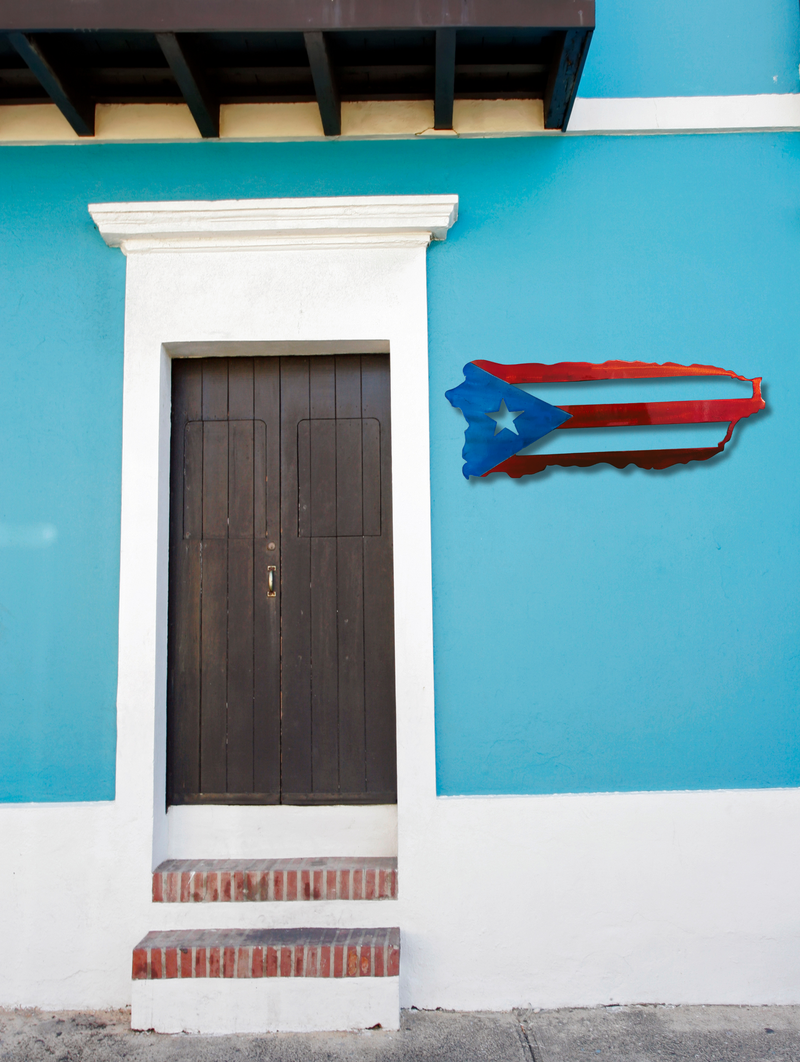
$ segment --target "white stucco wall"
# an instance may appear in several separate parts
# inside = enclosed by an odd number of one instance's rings
[[[544,1007],[619,1002],[714,1003],[800,1003],[800,911],[798,907],[800,794],[796,790],[426,799],[401,823],[400,898],[396,903],[156,905],[149,903],[149,847],[116,805],[2,806],[0,816],[3,858],[0,862],[0,945],[7,960],[0,967],[0,1005],[54,1008],[117,1007],[131,1002],[131,947],[150,929],[189,927],[399,924],[402,928],[401,997],[402,1006],[499,1009],[529,1005]]]

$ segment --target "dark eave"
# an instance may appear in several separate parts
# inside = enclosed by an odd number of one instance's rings
[[[341,101],[433,99],[435,128],[451,129],[454,99],[543,99],[546,129],[566,129],[594,25],[594,0],[0,0],[0,105],[54,101],[79,135],[92,135],[94,104],[133,102],[186,102],[203,136],[218,137],[220,103],[318,101],[326,136],[341,133]]]
[[[595,0],[0,0],[0,22],[8,30],[101,30],[195,32],[269,31],[298,32],[342,29],[359,31],[451,27],[517,28],[594,28]]]

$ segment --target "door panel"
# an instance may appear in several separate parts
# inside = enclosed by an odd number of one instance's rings
[[[389,396],[388,357],[379,355],[300,358],[210,359],[174,362],[168,717],[168,799],[170,803],[376,803],[396,800]],[[274,597],[266,593],[270,566],[276,575]]]

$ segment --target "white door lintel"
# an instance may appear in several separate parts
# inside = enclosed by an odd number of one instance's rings
[[[265,249],[272,247],[396,246],[426,244],[431,240],[443,240],[457,218],[458,197],[453,195],[425,195],[421,196],[395,196],[192,201],[91,204],[88,209],[106,243],[127,253],[141,251]]]

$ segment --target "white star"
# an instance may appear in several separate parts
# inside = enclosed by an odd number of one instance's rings
[[[515,419],[523,414],[524,410],[516,411],[509,411],[503,398],[498,409],[494,412],[487,412],[486,415],[496,421],[494,436],[505,429],[509,430],[515,434],[520,435],[514,424]]]

